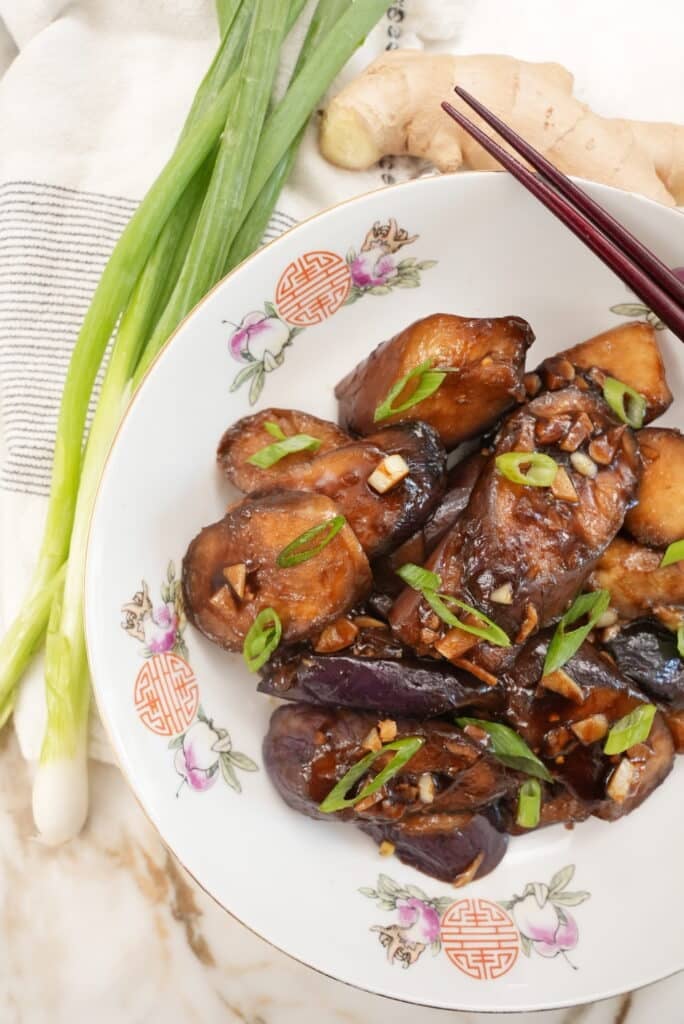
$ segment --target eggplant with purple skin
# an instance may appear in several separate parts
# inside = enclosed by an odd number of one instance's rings
[[[494,451],[476,482],[468,506],[427,561],[426,568],[440,576],[440,592],[461,601],[489,617],[506,634],[512,644],[519,644],[565,611],[621,525],[634,494],[639,474],[639,455],[632,431],[615,420],[601,397],[570,387],[556,392],[545,392],[508,417],[497,436]],[[389,620],[401,640],[421,653],[437,652],[468,671],[483,671],[493,677],[516,657],[514,648],[496,645],[444,623],[421,593],[406,587],[394,605]],[[497,467],[496,458],[507,453],[541,452],[553,458],[559,468],[550,486],[530,486],[509,480]],[[588,458],[586,447],[595,441],[605,445],[602,465]],[[469,614],[455,608],[456,617]]]
[[[399,718],[392,722],[397,739],[419,737],[424,741],[422,747],[375,793],[355,805],[327,815],[319,807],[340,779],[369,752],[369,745],[377,747],[378,716],[364,712],[316,707],[302,703],[279,707],[272,716],[263,747],[264,763],[277,790],[288,805],[306,816],[320,819],[354,821],[380,841],[391,834],[400,857],[435,876],[453,882],[477,860],[471,875],[478,878],[497,864],[505,850],[505,838],[488,825],[484,810],[517,789],[521,780],[455,726],[445,722]],[[361,787],[378,773],[392,755],[381,753],[357,786]]]
[[[620,756],[606,756],[602,749],[612,725],[649,700],[637,687],[618,671],[614,664],[587,642],[555,673],[542,678],[544,661],[553,630],[547,630],[527,642],[511,670],[502,677],[507,699],[506,717],[510,725],[546,763],[556,782],[560,782],[576,803],[567,810],[574,815],[575,805],[586,818],[586,811],[606,820],[617,819],[638,807],[669,773],[673,765],[674,750],[671,735],[661,714],[656,713],[649,735],[643,742],[634,744]]]
[[[526,397],[523,382],[525,353],[535,337],[527,321],[515,316],[477,319],[444,314],[434,314],[417,321],[391,339],[381,344],[337,385],[335,394],[339,401],[340,424],[351,432],[365,435],[376,431],[379,423],[397,423],[418,418],[430,424],[438,433],[447,450],[490,429],[504,412]],[[404,410],[379,416],[378,410],[387,399],[389,392],[411,373],[422,370],[444,368],[449,371],[437,389],[420,401],[411,405],[410,399],[419,383],[416,376],[409,380],[391,405],[393,409],[408,405]]]
[[[419,659],[396,643],[373,644],[368,654],[367,637],[382,632],[376,629],[367,631],[346,649],[330,654],[320,654],[310,650],[300,651],[289,650],[274,656],[261,670],[258,691],[289,700],[374,711],[385,714],[424,718],[459,712],[466,708],[495,712],[503,706],[502,687],[493,687],[448,664],[431,659]]]
[[[605,644],[622,672],[631,679],[655,702],[659,705],[672,734],[677,753],[684,753],[684,660],[679,654],[675,635],[655,621],[643,619],[623,625]]]
[[[371,588],[370,566],[354,533],[346,523],[311,558],[286,567],[278,565],[278,559],[288,545],[312,529],[320,531],[311,541],[312,545],[325,535],[326,525],[340,515],[337,506],[323,495],[284,491],[274,491],[249,497],[231,507],[222,520],[204,528],[190,544],[183,561],[182,582],[184,606],[189,619],[205,636],[230,651],[240,651],[249,630],[260,612],[268,608],[274,609],[282,623],[282,641],[291,643],[308,638],[342,615],[366,596]]]

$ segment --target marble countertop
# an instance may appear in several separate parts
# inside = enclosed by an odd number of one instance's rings
[[[92,813],[84,834],[66,847],[53,851],[36,842],[30,807],[30,778],[13,736],[8,730],[0,738],[0,1024],[139,1024],[162,1021],[166,1024],[320,1024],[442,1024],[446,1021],[483,1024],[501,1017],[423,1009],[369,995],[322,976],[274,949],[224,912],[188,876],[160,841],[116,768],[91,763]],[[682,1018],[677,1008],[684,1002],[684,973],[649,988],[589,1006],[537,1014],[507,1014],[505,1020],[515,1024],[639,1024],[652,1021],[674,1024]]]

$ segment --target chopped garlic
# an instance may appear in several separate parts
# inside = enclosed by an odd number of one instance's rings
[[[453,880],[452,885],[457,888],[462,887],[472,881],[476,875],[479,868],[484,858],[484,852],[480,852],[460,874]]]
[[[570,460],[573,467],[577,472],[586,477],[592,478],[596,476],[598,471],[596,463],[587,455],[579,451],[571,453]]]
[[[559,466],[554,479],[550,487],[551,492],[557,499],[572,502],[577,502],[579,498],[575,488],[565,469],[561,466]]]
[[[395,851],[395,844],[385,840],[380,843],[379,850],[380,855],[384,857],[388,857],[393,855]]]
[[[541,678],[541,684],[544,688],[561,695],[577,703],[582,703],[585,698],[584,692],[578,684],[566,673],[561,668]]]
[[[395,454],[385,457],[378,465],[374,471],[368,478],[368,485],[380,494],[384,494],[406,477],[409,473],[409,466],[401,455]]]
[[[235,605],[229,585],[223,585],[219,590],[214,593],[210,599],[210,603],[216,610],[230,612],[231,614],[235,612]]]
[[[490,595],[490,600],[495,603],[506,605],[511,605],[513,601],[513,588],[511,582],[507,582],[495,589]]]
[[[361,745],[363,749],[376,752],[382,749],[382,743],[377,729],[374,727],[368,733],[363,740]]]
[[[638,773],[627,757],[623,758],[617,767],[613,772],[607,786],[607,794],[611,799],[617,803],[623,803],[628,797],[632,787],[636,781]]]
[[[245,563],[240,563],[224,567],[223,572],[224,577],[236,595],[241,600],[244,598],[247,572]]]
[[[418,781],[418,786],[420,799],[422,803],[428,804],[434,802],[435,788],[433,777],[430,773],[422,773]]]
[[[609,728],[608,718],[604,714],[598,713],[572,724],[570,728],[583,745],[588,745],[605,737]]]
[[[380,738],[383,743],[391,742],[397,737],[397,729],[396,722],[391,719],[380,720],[378,724],[378,730]]]

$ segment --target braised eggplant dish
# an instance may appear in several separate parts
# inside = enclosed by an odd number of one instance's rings
[[[279,699],[264,740],[264,764],[277,793],[293,810],[317,820],[353,823],[389,855],[458,887],[490,872],[505,855],[510,838],[556,823],[570,828],[592,816],[611,822],[635,810],[667,776],[684,744],[684,436],[676,429],[649,425],[673,402],[655,332],[645,321],[619,326],[525,368],[533,329],[520,317],[474,319],[438,313],[417,321],[379,346],[337,384],[338,424],[300,410],[268,408],[230,425],[218,443],[218,469],[242,496],[191,541],[183,562],[183,598],[189,620],[212,642],[241,655],[263,694]]]

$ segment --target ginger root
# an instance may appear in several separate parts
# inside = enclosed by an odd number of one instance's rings
[[[452,93],[456,83],[468,90],[502,118],[564,172],[642,194],[669,206],[684,202],[684,126],[602,118],[572,96],[573,77],[564,67],[553,63],[530,63],[499,55],[462,56],[432,55],[417,51],[397,50],[379,57],[331,101],[322,120],[319,148],[328,160],[347,169],[366,169],[384,156],[406,154],[429,159],[441,172],[452,172],[462,168],[499,170],[501,166],[442,111],[440,101],[447,99],[481,124],[481,120]]]

